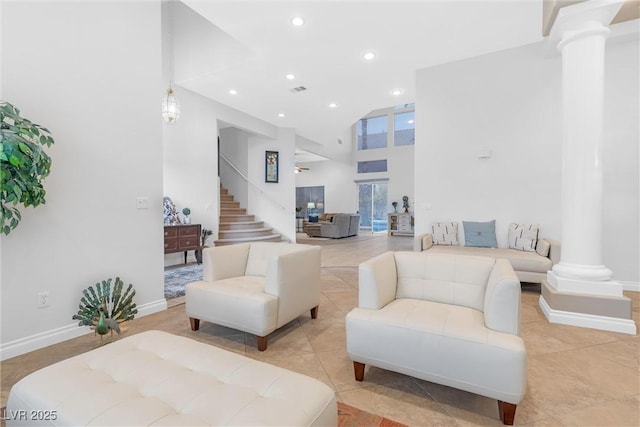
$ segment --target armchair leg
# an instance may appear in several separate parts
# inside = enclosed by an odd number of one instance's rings
[[[353,364],[354,368],[354,372],[356,381],[362,382],[364,378],[365,364],[363,363],[358,362],[354,361]]]
[[[200,319],[193,318],[189,317],[191,329],[193,331],[197,331],[199,328],[200,323]]]
[[[257,336],[257,346],[259,351],[265,351],[267,347],[268,336]]]
[[[318,314],[318,306],[314,306],[310,311],[311,317],[312,319],[316,319]]]
[[[504,425],[513,425],[516,411],[517,405],[501,401],[498,401],[498,406],[500,418]]]

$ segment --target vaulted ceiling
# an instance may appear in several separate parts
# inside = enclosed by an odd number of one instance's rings
[[[174,17],[175,82],[182,86],[278,126],[295,128],[299,135],[319,144],[318,153],[326,155],[351,148],[337,142],[348,137],[351,125],[372,110],[415,102],[415,72],[419,69],[535,42],[542,39],[542,0],[482,1],[478,0],[462,1],[278,1],[258,0],[250,1],[184,0],[173,5]],[[296,17],[304,19],[304,25],[294,26],[291,20]],[[371,61],[362,57],[367,51],[376,54]]]

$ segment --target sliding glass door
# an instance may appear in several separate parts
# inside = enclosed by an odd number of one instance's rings
[[[367,183],[358,183],[358,190],[359,210],[360,218],[360,229],[365,230],[369,230],[375,232],[386,232],[388,227],[387,222],[387,201],[388,187],[387,182],[369,182]]]

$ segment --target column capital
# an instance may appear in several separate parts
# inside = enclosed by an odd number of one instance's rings
[[[550,33],[550,38],[567,43],[566,37],[572,38],[586,31],[589,33],[606,31],[605,35],[608,34],[608,27],[610,23],[624,3],[624,0],[589,0],[583,2],[563,7],[559,10]]]

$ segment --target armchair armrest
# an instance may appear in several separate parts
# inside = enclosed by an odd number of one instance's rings
[[[212,281],[241,276],[245,275],[246,268],[250,245],[246,243],[242,244],[214,247],[210,247],[203,250],[202,259],[203,257],[203,281]]]
[[[515,335],[519,335],[520,318],[520,305],[521,287],[520,282],[509,261],[505,259],[497,259],[489,277],[485,293],[484,310],[485,325],[491,329]]]
[[[291,252],[280,254],[270,260],[267,269],[265,288],[265,293],[278,297],[278,314],[277,323],[279,327],[299,316],[302,311],[318,306],[320,302],[320,287],[321,265],[320,247],[308,245],[296,245],[300,247]]]
[[[552,263],[554,265],[560,262],[561,250],[561,242],[558,240],[548,238],[544,238],[540,240],[544,240],[547,241],[550,245],[549,255],[548,256]]]
[[[414,242],[413,251],[420,252],[429,249],[433,244],[433,238],[432,234],[428,233],[423,233],[414,237]]]
[[[397,272],[394,253],[391,251],[384,253],[364,262],[359,265],[359,307],[376,310],[381,308],[395,299],[397,287]]]

